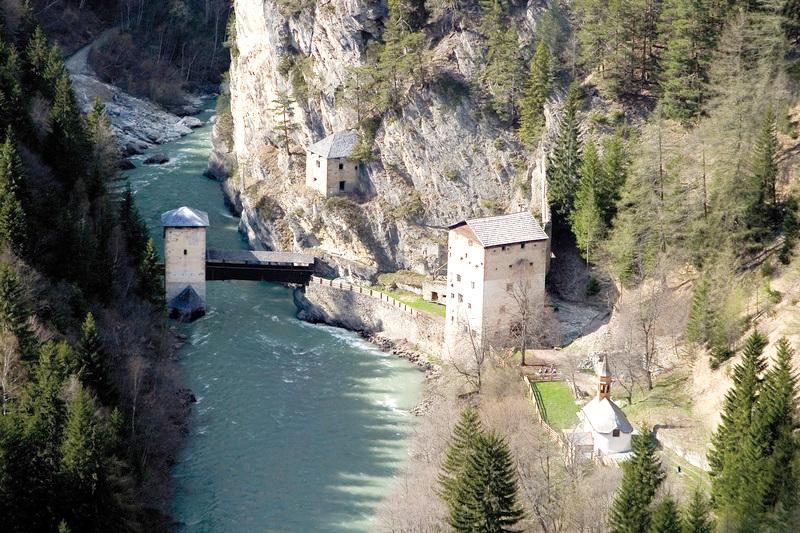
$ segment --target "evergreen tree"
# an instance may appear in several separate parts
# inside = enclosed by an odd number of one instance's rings
[[[14,193],[6,192],[0,192],[0,245],[6,245],[16,254],[20,256],[25,255],[28,239],[28,229],[26,216],[21,204]]]
[[[155,248],[154,242],[151,238],[148,242],[143,258],[138,271],[138,282],[137,293],[143,299],[159,306],[164,303],[164,286],[160,269],[158,263],[158,257]]]
[[[589,264],[591,254],[598,244],[603,232],[603,222],[601,210],[598,206],[597,190],[599,185],[605,181],[604,172],[593,141],[589,139],[585,144],[579,173],[580,180],[573,208],[569,215],[572,231],[579,250]]]
[[[461,414],[458,423],[454,426],[451,441],[448,447],[446,458],[439,477],[440,495],[445,501],[454,500],[468,457],[473,453],[477,437],[484,433],[477,411],[469,404]]]
[[[48,95],[52,94],[46,82],[45,73],[50,56],[50,53],[47,39],[41,27],[37,24],[25,46],[24,63],[24,80],[26,88],[33,93],[37,92]]]
[[[713,328],[715,319],[715,312],[711,304],[709,292],[710,287],[707,279],[703,279],[696,289],[691,305],[686,332],[687,340],[698,344],[702,346],[711,341]]]
[[[682,533],[713,533],[715,529],[714,523],[710,518],[709,514],[710,510],[709,503],[705,495],[698,487],[693,491],[684,515]]]
[[[473,452],[467,456],[463,472],[459,476],[452,499],[448,500],[449,513],[448,522],[455,531],[464,533],[493,532],[497,533],[515,531],[514,527],[522,518],[523,512],[518,503],[518,488],[512,455],[505,440],[494,433],[478,434],[474,444]]]
[[[662,95],[661,100],[662,109],[667,117],[688,124],[695,120],[699,115],[707,89],[707,71],[711,53],[711,36],[707,25],[706,6],[702,0],[674,0],[667,3],[662,23],[668,36],[665,50],[662,57],[663,71],[661,78]]]
[[[98,498],[104,479],[102,462],[104,442],[102,429],[95,413],[96,409],[87,391],[79,383],[76,395],[69,408],[64,428],[63,441],[60,447],[60,473],[65,484],[67,502],[62,502],[72,524],[82,531],[93,530],[98,520]]]
[[[88,189],[87,191],[90,201],[103,195],[105,191],[105,183],[119,179],[121,158],[119,148],[111,127],[112,123],[104,105],[98,98],[94,99],[92,107],[85,120],[85,128],[89,142],[92,147],[92,156],[89,171]]]
[[[486,65],[483,72],[483,80],[491,96],[491,106],[501,120],[512,121],[516,119],[518,102],[520,90],[523,84],[524,72],[520,54],[518,34],[515,21],[506,15],[499,2],[495,2],[484,18],[483,28],[486,34],[488,49],[486,55]]]
[[[622,463],[623,477],[611,506],[609,516],[609,528],[614,533],[640,533],[644,531],[648,531],[652,522],[651,504],[657,490],[665,476],[656,452],[656,440],[646,426],[642,426],[640,433],[632,438],[632,456],[629,460]]]
[[[681,523],[676,503],[671,497],[667,496],[659,503],[654,512],[650,529],[650,533],[682,533]]]
[[[781,221],[776,207],[777,199],[776,189],[777,167],[775,160],[778,150],[778,144],[775,128],[775,115],[771,105],[764,116],[759,134],[754,147],[752,159],[752,171],[749,190],[752,195],[747,221],[750,238],[760,242],[769,232],[778,228]]]
[[[557,140],[551,156],[547,176],[547,192],[548,200],[558,213],[567,214],[571,211],[578,185],[581,156],[581,150],[577,114],[581,92],[577,83],[573,82],[569,89]]]
[[[127,182],[123,195],[120,210],[120,219],[121,226],[126,235],[132,262],[135,265],[140,265],[146,251],[149,235],[147,227],[139,211],[132,193],[130,182]]]
[[[280,139],[279,146],[285,147],[286,155],[290,156],[290,137],[295,130],[299,129],[299,125],[293,122],[295,101],[284,91],[279,91],[277,98],[272,101],[272,106],[269,110],[273,113],[276,118],[276,123],[274,130]]]
[[[55,83],[54,100],[50,115],[51,131],[46,141],[45,159],[56,172],[57,177],[66,184],[71,186],[77,179],[85,174],[87,162],[85,156],[88,150],[88,144],[72,85],[68,74],[64,71]]]
[[[29,323],[31,313],[28,302],[21,283],[17,275],[6,262],[1,262],[0,267],[0,328],[14,334],[17,339],[19,352],[22,360],[31,362],[35,356],[35,347],[36,341]]]
[[[615,134],[604,138],[602,163],[604,180],[598,184],[597,199],[598,206],[602,214],[603,221],[606,226],[610,226],[617,212],[617,204],[621,198],[621,192],[628,179],[629,158],[623,145],[621,130],[618,130]]]
[[[88,313],[82,326],[80,342],[77,352],[78,358],[78,376],[83,383],[95,389],[104,403],[109,404],[113,399],[113,392],[108,373],[107,356],[104,344],[96,325],[93,315]]]
[[[747,464],[744,453],[751,430],[753,414],[760,385],[760,375],[767,365],[762,353],[767,341],[766,337],[755,330],[746,340],[741,362],[732,368],[733,385],[725,396],[720,423],[712,437],[708,458],[711,469],[713,505],[717,509],[727,509],[735,515],[740,509],[743,492],[747,488],[749,481],[743,478]]]
[[[520,117],[520,126],[518,132],[519,137],[527,147],[532,148],[538,140],[545,125],[544,106],[550,93],[552,83],[551,60],[550,50],[543,39],[538,45],[530,66],[524,97],[521,104]]]

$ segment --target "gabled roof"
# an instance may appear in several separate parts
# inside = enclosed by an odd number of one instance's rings
[[[593,430],[598,433],[605,434],[611,433],[614,429],[619,429],[624,433],[633,433],[633,428],[625,415],[622,411],[615,403],[607,398],[598,401],[597,396],[580,411],[588,420]]]
[[[205,227],[209,226],[209,220],[206,212],[184,206],[161,214],[161,222],[163,227]]]
[[[535,218],[530,212],[524,211],[512,214],[483,218],[466,220],[449,227],[450,231],[465,225],[471,229],[480,243],[485,248],[495,246],[543,240],[547,240],[548,237]]]
[[[351,129],[337,132],[308,147],[309,151],[329,159],[349,157],[352,152],[353,147],[357,140],[358,134],[357,130]]]
[[[597,374],[598,377],[611,377],[611,374],[608,363],[608,356],[606,355],[603,360],[602,365],[599,371]]]

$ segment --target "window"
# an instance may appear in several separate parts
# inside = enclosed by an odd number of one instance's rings
[[[456,276],[456,281],[459,282],[461,281],[461,276],[462,275],[458,274]]]
[[[469,309],[473,308],[472,307],[471,303],[468,303],[467,308]]]
[[[339,163],[339,170],[343,170],[344,166],[343,163]]]
[[[463,295],[459,293],[458,296],[458,301],[459,303],[463,303]]]
[[[620,431],[618,428],[613,430],[612,435],[614,437],[619,437],[620,435]]]
[[[319,168],[320,166],[320,161],[318,160],[316,160],[316,167]]]
[[[502,251],[506,251],[506,246],[503,246],[501,247]]]
[[[453,294],[452,292],[450,297],[451,299],[454,298],[454,292]]]
[[[358,168],[358,165],[356,165],[355,167],[354,165],[354,170],[356,170],[357,172]]]
[[[471,283],[471,288],[474,289],[475,289],[475,283],[473,280]]]
[[[183,251],[184,256],[185,255],[187,255],[187,251],[185,248]]]
[[[521,245],[521,249],[524,249],[525,247],[525,243],[522,243]]]
[[[340,181],[339,184],[339,191],[344,191],[345,189],[345,181]]]

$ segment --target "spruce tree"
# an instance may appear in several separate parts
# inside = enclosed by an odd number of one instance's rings
[[[775,129],[775,114],[771,105],[764,115],[759,133],[755,143],[751,159],[752,170],[749,186],[747,190],[751,196],[749,209],[747,213],[748,237],[756,241],[761,241],[772,231],[778,229],[780,222],[779,212],[775,206],[777,202],[776,183],[778,171],[775,159],[778,151],[778,142]]]
[[[692,300],[686,332],[687,341],[688,340],[702,346],[711,340],[715,317],[715,313],[710,300],[709,289],[709,284],[707,279],[703,279],[696,289]]]
[[[572,232],[575,238],[576,244],[580,252],[589,264],[591,254],[598,245],[604,229],[601,210],[598,206],[597,191],[599,184],[605,181],[603,169],[601,164],[593,141],[589,138],[584,147],[580,170],[580,180],[572,211],[569,214]]]
[[[666,496],[658,505],[653,513],[652,523],[649,532],[652,533],[682,533],[681,523],[676,503],[670,496]]]
[[[448,447],[446,458],[439,477],[440,495],[445,501],[453,500],[458,489],[459,479],[463,472],[466,464],[467,458],[473,453],[477,437],[484,432],[479,419],[477,411],[469,404],[462,412],[459,420],[454,427],[451,438],[451,442]]]
[[[32,362],[35,357],[35,338],[29,323],[31,313],[26,295],[17,274],[13,271],[8,263],[2,262],[0,266],[0,328],[13,333],[17,339],[19,352],[22,360]]]
[[[651,504],[657,490],[665,476],[656,451],[656,440],[646,426],[642,426],[639,435],[635,435],[632,439],[632,458],[622,463],[623,477],[610,509],[608,526],[613,533],[640,533],[649,529],[652,521]]]
[[[120,210],[120,218],[121,226],[126,234],[131,260],[134,265],[140,265],[146,251],[149,235],[146,224],[139,211],[132,193],[130,182],[127,182],[123,195]]]
[[[92,314],[88,312],[81,329],[81,335],[79,347],[77,351],[78,359],[78,376],[84,384],[91,387],[96,391],[103,402],[107,404],[113,400],[113,390],[108,374],[107,355],[103,341],[99,333],[96,323]]]
[[[274,130],[279,139],[278,144],[286,149],[286,156],[290,156],[290,137],[300,126],[293,122],[295,101],[284,91],[279,91],[277,97],[272,100],[272,105],[269,109],[272,114],[276,117],[276,122]]]
[[[522,141],[529,149],[534,147],[540,136],[545,125],[544,106],[550,93],[552,83],[551,58],[549,48],[543,39],[538,45],[530,66],[524,97],[521,102],[519,136]]]
[[[519,49],[519,39],[515,21],[507,16],[498,2],[493,4],[491,11],[484,18],[484,27],[486,32],[488,49],[486,55],[486,65],[483,72],[483,80],[491,96],[491,106],[501,120],[512,121],[516,119],[519,94],[524,82],[524,72]]]
[[[715,529],[714,523],[709,516],[710,508],[708,500],[698,486],[692,493],[691,497],[684,513],[682,533],[713,533]]]
[[[50,115],[51,131],[46,141],[45,159],[56,172],[57,177],[64,183],[70,186],[80,177],[84,175],[86,170],[86,154],[88,150],[88,143],[72,85],[68,74],[64,71],[55,83],[54,100]]]
[[[733,385],[725,396],[720,423],[712,437],[708,458],[711,469],[713,505],[717,509],[727,509],[735,514],[740,510],[742,493],[747,487],[749,481],[743,478],[747,466],[744,454],[747,440],[750,436],[753,415],[760,386],[760,375],[767,365],[762,353],[767,341],[766,337],[755,330],[746,340],[741,362],[732,368]]]
[[[579,134],[577,114],[581,94],[581,90],[577,83],[573,82],[569,89],[556,143],[550,158],[547,176],[547,192],[548,200],[558,213],[567,214],[571,211],[577,190],[581,157],[581,147],[579,139]]]
[[[105,193],[105,184],[119,179],[121,158],[116,139],[113,133],[111,120],[104,105],[98,98],[94,99],[92,107],[85,120],[85,127],[87,136],[92,149],[92,156],[89,171],[88,189],[87,193],[91,201]]]
[[[158,262],[158,257],[155,248],[154,242],[151,238],[148,242],[146,249],[138,270],[138,279],[137,294],[143,299],[157,305],[162,305],[164,302],[164,286]]]
[[[518,488],[512,455],[505,439],[493,433],[478,435],[474,443],[473,452],[467,456],[463,472],[458,476],[453,498],[448,500],[449,513],[447,522],[455,531],[466,533],[489,532],[497,533],[515,531],[514,527],[522,518],[523,512],[518,502]]]
[[[629,158],[622,141],[622,133],[620,129],[613,135],[604,138],[602,162],[604,180],[598,186],[597,203],[600,210],[604,224],[609,228],[617,212],[617,204],[620,200],[622,191],[628,179]]]

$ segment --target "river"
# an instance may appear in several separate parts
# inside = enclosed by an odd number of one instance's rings
[[[190,432],[173,471],[175,494],[171,509],[180,532],[358,532],[371,530],[374,509],[390,487],[394,473],[407,455],[407,438],[415,423],[408,410],[421,399],[423,374],[410,362],[382,352],[350,331],[297,321],[290,288],[261,282],[227,281],[207,283],[207,316],[181,327],[188,341],[177,353],[186,383],[197,397]],[[127,172],[139,207],[160,250],[162,246],[160,213],[184,205],[209,212],[208,248],[247,248],[237,229],[238,219],[231,216],[224,204],[219,183],[202,176],[210,151],[210,124],[175,142],[152,149],[166,154],[171,160],[163,166],[142,166],[143,155],[132,158],[138,168]],[[206,122],[209,111],[197,117]]]

